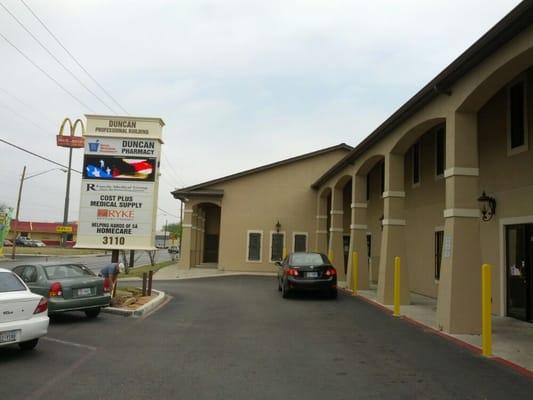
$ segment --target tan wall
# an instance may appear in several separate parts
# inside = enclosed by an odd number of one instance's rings
[[[411,150],[406,153],[404,161],[405,175],[405,190],[406,194],[405,205],[407,226],[405,242],[407,257],[406,261],[409,269],[409,281],[411,291],[432,297],[437,297],[437,284],[434,277],[435,263],[435,251],[434,240],[435,228],[444,226],[443,212],[444,208],[445,186],[443,177],[436,177],[435,160],[435,139],[434,128],[420,138],[421,154],[420,160],[421,166],[421,180],[418,186],[413,186],[413,162]]]
[[[478,116],[480,171],[480,191],[485,190],[487,194],[496,198],[497,202],[496,216],[492,221],[483,223],[480,227],[481,239],[481,249],[483,261],[491,264],[495,267],[493,271],[493,312],[498,313],[502,311],[505,289],[501,287],[506,284],[506,278],[501,272],[505,271],[503,223],[509,223],[508,219],[529,217],[529,222],[533,223],[533,156],[531,127],[533,123],[533,70],[527,71],[527,102],[529,133],[529,150],[518,154],[509,156],[507,152],[507,94],[506,89],[500,90],[480,111]]]
[[[324,172],[347,153],[344,149],[311,158],[253,174],[212,187],[223,190],[219,263],[219,268],[227,270],[268,271],[276,271],[274,264],[269,262],[270,250],[270,233],[275,230],[275,225],[278,220],[281,224],[281,231],[285,232],[285,246],[288,252],[292,249],[292,232],[308,232],[308,250],[314,250],[316,225],[316,201],[317,193],[309,186]],[[246,262],[247,242],[247,230],[263,230],[262,262]]]
[[[377,282],[378,278],[381,242],[381,219],[383,215],[383,201],[381,189],[381,165],[379,162],[369,173],[370,177],[369,182],[370,187],[369,192],[369,196],[367,212],[367,221],[368,231],[371,235],[371,254],[369,267],[371,272],[370,279],[373,282]]]

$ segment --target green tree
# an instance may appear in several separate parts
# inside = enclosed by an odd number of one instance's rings
[[[163,230],[170,233],[172,235],[177,239],[177,238],[181,237],[182,229],[181,223],[171,223],[165,226],[164,226]]]

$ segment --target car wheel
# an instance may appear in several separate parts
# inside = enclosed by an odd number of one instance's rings
[[[38,340],[40,339],[32,339],[34,340],[26,341],[18,343],[20,349],[24,351],[29,351],[34,349],[38,343]]]
[[[283,284],[281,288],[282,296],[285,300],[286,299],[290,297],[290,293],[288,288],[286,284]]]
[[[100,308],[94,308],[86,310],[85,309],[85,313],[88,318],[95,318],[99,315],[100,311]]]

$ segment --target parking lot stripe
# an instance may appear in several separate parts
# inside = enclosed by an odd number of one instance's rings
[[[97,350],[97,348],[93,346],[66,341],[49,337],[42,337],[43,340],[52,342],[75,347],[87,349],[93,351]]]

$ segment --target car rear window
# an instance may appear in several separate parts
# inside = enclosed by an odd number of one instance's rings
[[[316,253],[293,253],[290,264],[293,266],[300,266],[317,265],[321,265],[327,263],[327,261],[323,255]]]
[[[26,287],[24,285],[13,273],[7,272],[0,272],[0,292],[26,291]]]
[[[59,265],[50,265],[44,266],[45,273],[48,280],[60,279],[67,278],[72,278],[88,276],[94,276],[94,273],[86,267],[82,265],[74,264],[63,264]]]

